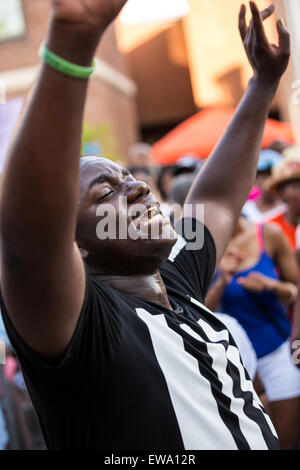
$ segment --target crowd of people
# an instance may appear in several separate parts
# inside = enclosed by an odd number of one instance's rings
[[[79,155],[83,111],[93,56],[104,31],[127,0],[53,1],[47,39],[41,51],[42,63],[38,79],[23,113],[22,121],[11,145],[1,183],[0,217],[1,257],[1,312],[0,337],[7,345],[6,365],[0,368],[0,449],[13,448],[153,450],[298,449],[300,441],[300,370],[297,353],[300,339],[300,296],[298,292],[300,257],[300,148],[275,144],[261,151],[263,130],[274,95],[288,64],[290,52],[289,34],[282,20],[277,21],[278,46],[270,44],[262,22],[274,13],[274,5],[261,12],[254,2],[250,2],[251,22],[246,24],[246,7],[242,4],[239,15],[239,32],[254,75],[228,128],[206,162],[199,155],[185,154],[172,165],[161,167],[153,165],[150,146],[142,142],[130,148],[126,169],[105,158]]]

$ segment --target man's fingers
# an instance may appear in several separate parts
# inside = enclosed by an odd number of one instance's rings
[[[290,36],[289,32],[285,26],[282,18],[276,22],[277,30],[279,38],[279,48],[282,53],[290,54]]]
[[[264,28],[262,22],[272,15],[276,7],[272,4],[267,8],[260,13],[258,9],[254,2],[250,2],[250,5],[253,17],[250,24],[250,27],[252,27],[254,22],[261,33],[265,39],[267,39],[265,35]],[[246,7],[243,3],[240,8],[239,17],[239,28],[242,39],[244,39],[248,30],[246,20]]]
[[[256,4],[257,3],[250,1],[250,6],[252,14],[252,24],[259,42],[267,42],[268,44],[268,40],[266,36],[263,24],[262,15],[264,12],[261,14]],[[265,11],[265,15],[267,15],[266,18],[270,16],[266,10]],[[274,9],[272,12],[273,13]]]
[[[271,4],[271,5],[260,13],[261,17],[261,18],[263,21],[272,15],[275,9],[275,8],[274,4]]]
[[[240,9],[239,16],[239,29],[242,40],[244,40],[247,32],[246,15],[246,6],[243,4],[242,4]]]

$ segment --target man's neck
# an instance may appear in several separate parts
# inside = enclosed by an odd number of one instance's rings
[[[113,288],[127,294],[149,301],[156,303],[170,310],[172,309],[168,297],[164,283],[159,272],[152,275],[139,275],[127,276],[109,275],[101,274],[93,275],[95,278],[103,282]]]

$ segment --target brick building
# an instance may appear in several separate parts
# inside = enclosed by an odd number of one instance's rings
[[[99,140],[104,143],[104,154],[125,159],[129,148],[141,135],[146,141],[154,142],[174,126],[200,109],[214,105],[237,105],[246,87],[251,71],[240,41],[237,25],[237,17],[241,0],[210,0],[188,0],[189,12],[179,17],[157,21],[126,24],[120,20],[108,29],[97,52],[99,62],[96,72],[91,80],[85,114],[87,140]],[[25,96],[37,71],[39,45],[45,37],[50,0],[11,0],[0,2],[0,101],[2,92],[1,84],[5,84],[8,99],[17,96]],[[275,0],[278,17],[284,16],[292,33],[293,58],[274,101],[272,109],[272,116],[294,121],[300,130],[300,107],[291,103],[292,85],[300,68],[297,64],[299,35],[293,20],[296,16],[294,0]],[[267,31],[273,41],[277,41],[274,18],[267,21]],[[13,17],[7,30],[3,24],[9,17],[9,7],[12,11]],[[269,0],[257,0],[261,10],[269,4]]]
[[[138,114],[143,136],[150,141],[154,141],[185,118],[191,115],[197,110],[216,105],[225,105],[236,106],[243,94],[252,73],[242,45],[237,25],[238,14],[242,0],[189,0],[189,12],[179,17],[163,21],[143,24],[119,22],[117,29],[117,36],[120,48],[127,58],[132,77],[139,89],[138,100]],[[298,113],[298,122],[300,122],[300,108],[291,108],[292,83],[295,78],[294,60],[291,60],[289,68],[282,81],[272,106],[272,117],[295,121]],[[300,46],[300,37],[296,26],[292,25],[293,12],[300,14],[299,5],[293,0],[275,0],[277,18],[284,17],[292,34],[293,47],[297,39]],[[274,16],[266,21],[267,32],[272,42],[277,43],[276,21]],[[261,10],[270,5],[269,0],[256,0]],[[299,16],[294,16],[296,24]]]
[[[129,78],[126,63],[117,46],[114,27],[112,25],[105,34],[97,51],[98,65],[90,84],[85,113],[85,122],[91,139],[101,138],[104,142],[104,152],[113,157],[126,159],[128,149],[137,138],[136,98],[137,88],[133,81]],[[0,2],[0,82],[5,85],[7,99],[26,95],[36,75],[39,61],[38,52],[41,43],[45,38],[50,4],[50,0],[9,0],[9,2]]]

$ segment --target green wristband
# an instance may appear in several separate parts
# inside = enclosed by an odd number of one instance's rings
[[[48,49],[45,43],[43,43],[40,49],[39,54],[45,63],[54,69],[64,74],[75,78],[82,79],[88,79],[94,71],[96,63],[95,59],[90,67],[80,66],[68,61],[53,53]]]

